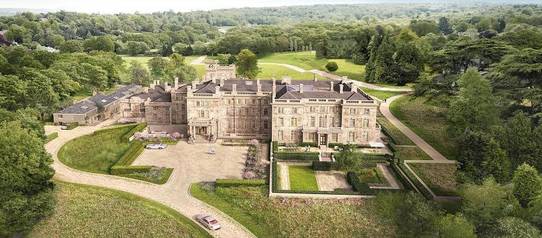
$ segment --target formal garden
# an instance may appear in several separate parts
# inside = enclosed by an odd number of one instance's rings
[[[146,143],[138,140],[129,140],[135,133],[146,129],[146,124],[134,124],[115,126],[97,131],[92,134],[83,136],[72,140],[65,144],[60,150],[58,154],[60,161],[66,165],[79,170],[95,173],[108,174],[132,178],[158,184],[165,184],[174,169],[168,168],[152,166],[132,166],[132,164],[143,151]]]

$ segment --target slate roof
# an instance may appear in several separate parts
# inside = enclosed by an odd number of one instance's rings
[[[104,106],[104,107],[109,105],[114,102],[132,94],[142,86],[132,84],[130,85],[124,86],[118,89],[114,92],[107,95],[99,93],[87,99],[81,101],[63,109],[58,113],[69,114],[84,114],[98,108],[98,105]]]

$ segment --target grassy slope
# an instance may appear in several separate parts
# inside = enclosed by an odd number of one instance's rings
[[[56,206],[53,214],[36,225],[28,237],[146,237],[211,237],[208,233],[193,222],[172,209],[158,203],[128,193],[102,188],[61,182],[57,182],[55,190]]]
[[[129,126],[121,126],[116,128],[97,131],[93,134],[80,137],[72,140],[65,144],[60,150],[58,156],[63,163],[73,168],[89,172],[107,174],[109,173],[109,169],[124,153],[129,148],[129,143],[120,141],[120,137],[134,127],[134,124]]]
[[[318,200],[296,199],[270,199],[267,195],[267,186],[257,187],[236,187],[212,189],[206,185],[195,184],[190,188],[193,196],[219,209],[232,217],[246,227],[258,237],[262,238],[269,237],[376,237],[394,237],[394,227],[386,226],[379,222],[375,214],[374,204],[369,200]]]
[[[417,146],[411,147],[399,147],[395,147],[397,155],[402,159],[405,160],[431,160],[431,157],[418,147]]]
[[[388,121],[385,117],[381,116],[380,115],[377,119],[378,123],[383,127],[387,129],[388,133],[390,133],[393,138],[398,145],[414,145],[414,143],[396,127]]]
[[[411,96],[406,96],[398,99],[391,104],[390,109],[394,116],[395,116],[432,146],[446,157],[449,159],[455,159],[457,155],[457,150],[455,144],[447,132],[447,122],[445,116],[446,109],[427,103],[425,98],[415,98]]]
[[[310,167],[306,166],[289,166],[289,174],[290,186],[291,190],[300,191],[318,191],[318,187],[314,171]]]
[[[397,95],[402,94],[401,92],[383,91],[370,89],[368,88],[362,88],[360,89],[371,96],[373,96],[381,100],[384,100],[393,96]]]
[[[338,71],[335,72],[335,74],[343,76],[347,76],[352,79],[360,80],[364,77],[365,69],[364,65],[357,65],[353,63],[349,60],[341,59],[317,59],[314,51],[304,51],[306,52],[278,53],[271,54],[261,57],[258,62],[280,63],[294,65],[304,69],[309,70],[314,69],[325,70],[325,66],[328,61],[333,61],[337,63],[339,67]]]
[[[457,185],[455,173],[456,173],[457,167],[455,164],[409,164],[410,166],[416,173],[431,189],[435,194],[440,195],[457,195]]]

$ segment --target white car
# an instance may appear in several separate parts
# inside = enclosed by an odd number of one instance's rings
[[[148,144],[144,147],[147,149],[164,149],[168,146],[165,144],[161,144],[162,143],[158,144]]]
[[[202,224],[202,225],[211,230],[217,230],[221,228],[221,226],[216,219],[209,215],[206,215],[200,214],[196,216],[196,220]]]

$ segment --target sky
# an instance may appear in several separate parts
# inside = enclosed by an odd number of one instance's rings
[[[251,7],[284,6],[299,5],[328,4],[345,4],[373,2],[378,0],[0,0],[0,8],[15,8],[38,9],[61,10],[94,13],[117,13],[119,12],[132,13],[137,11],[143,13],[172,10],[177,11],[209,10],[230,8]]]

